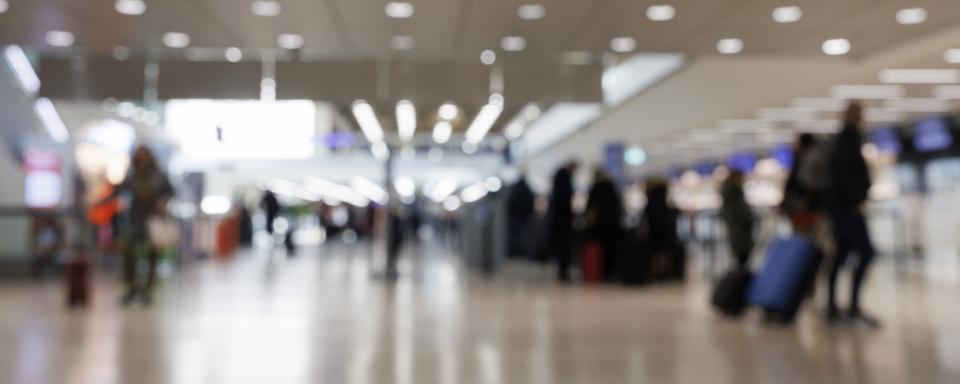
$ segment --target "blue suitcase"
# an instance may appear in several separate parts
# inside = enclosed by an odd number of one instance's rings
[[[803,237],[792,237],[775,240],[769,247],[766,261],[762,269],[754,278],[749,291],[749,300],[752,304],[763,308],[769,316],[787,322],[791,321],[796,313],[807,292],[815,281],[817,272],[821,258],[821,253],[812,242]]]

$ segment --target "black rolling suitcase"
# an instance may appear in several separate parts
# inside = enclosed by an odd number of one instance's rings
[[[753,278],[752,274],[748,269],[742,268],[736,268],[723,276],[715,286],[711,302],[716,309],[722,314],[728,316],[737,316],[743,313],[747,306],[748,301],[747,296],[750,285]]]

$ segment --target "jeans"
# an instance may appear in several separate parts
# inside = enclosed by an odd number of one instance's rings
[[[869,267],[875,255],[875,251],[872,244],[864,215],[859,210],[853,209],[849,210],[838,210],[830,212],[833,228],[833,233],[836,245],[836,253],[829,277],[828,306],[829,311],[837,311],[836,298],[836,282],[839,272],[848,259],[850,253],[854,251],[858,252],[859,260],[853,275],[850,305],[850,312],[856,312],[860,310],[859,302],[860,290]]]

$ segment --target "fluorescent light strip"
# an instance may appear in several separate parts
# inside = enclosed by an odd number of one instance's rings
[[[843,99],[882,99],[903,97],[905,91],[902,86],[894,85],[836,85],[831,88],[831,94],[834,98]]]
[[[817,117],[818,111],[810,108],[762,108],[758,110],[757,116],[759,119],[779,121],[788,121],[808,119],[813,119]]]
[[[491,103],[482,107],[479,113],[469,127],[466,133],[466,140],[474,144],[479,143],[493,126],[502,111],[502,106]]]
[[[932,92],[933,96],[942,99],[952,100],[956,100],[960,99],[960,85],[938,85],[933,88]]]
[[[305,185],[307,189],[328,198],[353,205],[359,207],[364,207],[369,205],[369,200],[353,189],[349,187],[315,177],[311,177],[306,180]]]
[[[946,69],[888,69],[880,72],[879,76],[880,82],[891,84],[951,84],[960,83],[960,70]]]
[[[830,111],[832,112],[845,110],[847,102],[845,100],[836,98],[826,98],[804,97],[800,98],[797,98],[792,101],[791,106],[797,108],[806,108],[821,111]]]
[[[885,107],[891,110],[909,112],[945,112],[950,110],[950,102],[946,100],[934,98],[894,98],[886,100]]]
[[[353,103],[352,107],[352,111],[357,122],[368,141],[372,143],[378,143],[383,141],[384,136],[382,128],[378,119],[371,105],[363,100],[358,100]]]
[[[14,45],[4,48],[4,55],[14,74],[23,89],[30,94],[35,94],[40,89],[41,83],[26,54],[20,46]]]
[[[484,182],[478,182],[463,189],[460,194],[460,198],[463,203],[471,203],[479,200],[486,196],[489,192]]]
[[[729,119],[721,121],[719,131],[726,133],[751,133],[767,131],[772,129],[772,124],[768,121],[763,120],[741,119]]]
[[[351,179],[350,183],[350,187],[357,191],[368,199],[382,205],[388,202],[388,194],[386,190],[378,184],[366,178],[357,176]]]
[[[415,133],[417,121],[416,118],[416,112],[414,104],[408,100],[402,100],[397,103],[395,113],[396,113],[398,132],[400,139],[405,142],[411,141]]]
[[[69,133],[54,105],[48,98],[40,98],[35,101],[34,109],[38,117],[48,132],[54,140],[60,143],[64,143],[68,141],[70,137]]]
[[[458,184],[456,179],[449,177],[442,179],[434,186],[430,192],[430,198],[437,203],[441,202],[456,191]]]

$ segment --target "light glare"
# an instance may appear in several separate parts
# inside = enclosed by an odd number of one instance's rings
[[[446,102],[439,107],[438,114],[441,119],[448,120],[452,120],[456,118],[459,114],[459,108],[452,102]]]
[[[269,17],[277,16],[281,13],[282,9],[281,4],[275,1],[263,0],[259,0],[251,3],[251,9],[254,14],[258,16]]]
[[[410,100],[402,100],[397,103],[395,113],[396,113],[398,133],[402,141],[407,142],[411,141],[415,133],[417,120],[415,106]]]
[[[385,7],[385,12],[389,17],[394,18],[403,19],[408,18],[413,16],[415,12],[415,8],[412,3],[404,2],[388,2]]]
[[[544,6],[539,4],[523,4],[518,7],[518,17],[525,20],[537,20],[542,19],[545,15],[546,10]]]
[[[799,21],[802,17],[802,11],[800,7],[794,6],[785,6],[774,9],[772,16],[775,21],[781,23],[791,23]]]
[[[232,63],[239,62],[242,58],[242,52],[239,48],[235,47],[229,47],[225,52],[225,56],[228,61]]]
[[[623,53],[629,52],[633,51],[636,47],[636,39],[629,37],[618,37],[613,39],[612,39],[610,44],[611,48],[614,52]]]
[[[452,135],[452,127],[450,123],[446,121],[439,121],[434,127],[432,136],[435,142],[442,144],[447,143],[450,139]]]
[[[47,33],[46,36],[46,40],[49,45],[57,47],[68,47],[73,45],[75,41],[74,35],[71,32],[55,30]]]
[[[739,53],[743,50],[744,44],[742,40],[737,38],[726,38],[718,41],[717,46],[717,50],[722,54],[735,54]]]
[[[117,0],[115,3],[115,8],[117,12],[125,15],[129,15],[134,16],[143,14],[146,10],[146,3],[142,0]]]
[[[304,39],[302,35],[296,34],[285,33],[278,36],[277,41],[278,46],[284,49],[290,50],[294,50],[302,48],[304,44]]]
[[[834,39],[829,39],[823,42],[822,47],[823,52],[828,55],[844,55],[850,51],[850,43],[847,39],[839,38]]]
[[[506,36],[501,41],[501,48],[506,51],[511,52],[515,52],[524,50],[526,48],[527,42],[525,38],[521,36]]]
[[[646,14],[647,18],[652,21],[667,21],[671,20],[675,17],[676,11],[674,7],[670,5],[656,5],[648,7]]]
[[[493,65],[496,60],[496,55],[494,51],[488,49],[481,52],[481,62],[486,65]]]
[[[906,25],[911,25],[923,23],[927,18],[927,11],[923,8],[908,8],[899,10],[896,15],[896,19],[899,24]]]
[[[179,32],[168,32],[163,35],[162,40],[165,45],[170,48],[176,48],[174,49],[184,48],[189,45],[191,40],[190,36],[185,33]]]

